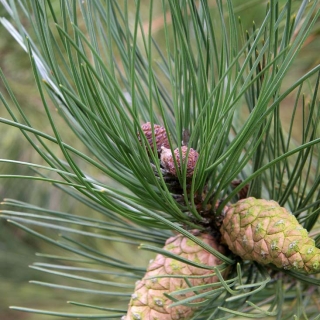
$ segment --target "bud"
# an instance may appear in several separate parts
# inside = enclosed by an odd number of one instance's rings
[[[167,135],[165,128],[157,124],[154,124],[153,129],[154,127],[154,135],[158,153],[160,153],[161,149],[162,146],[166,148],[170,148],[170,147]],[[153,140],[152,130],[152,126],[150,122],[147,122],[141,126],[142,130],[144,133],[152,150],[154,149]],[[141,139],[139,134],[138,133],[138,137],[141,143]]]
[[[190,178],[193,175],[195,166],[198,159],[199,155],[197,151],[191,148],[189,148],[189,153],[188,151],[188,147],[186,146],[182,146],[181,148],[182,162],[183,164],[187,160],[187,171],[186,176]],[[174,160],[170,149],[163,147],[161,153],[161,157],[160,157],[163,168],[170,172],[172,175],[177,176],[177,174],[176,169],[174,164]],[[182,166],[181,164],[180,153],[179,148],[174,149],[174,155],[179,169],[180,171]],[[188,158],[186,159],[186,158],[188,152]]]
[[[264,265],[271,264],[284,269],[292,269],[304,273],[320,273],[320,250],[315,245],[314,240],[309,237],[307,230],[300,225],[295,216],[282,207],[276,202],[251,197],[239,201],[228,208],[220,230],[223,238],[231,251],[245,260],[253,260]]]

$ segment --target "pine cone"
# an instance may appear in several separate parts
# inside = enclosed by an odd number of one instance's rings
[[[170,293],[176,290],[190,288],[183,278],[174,278],[164,277],[173,275],[194,276],[208,276],[199,278],[188,278],[192,286],[197,286],[217,282],[218,278],[212,275],[213,271],[192,266],[168,257],[158,254],[155,259],[151,261],[143,280],[137,282],[135,290],[130,301],[127,315],[122,318],[122,320],[186,320],[191,318],[196,309],[182,305],[170,308],[169,305],[174,302],[165,296],[164,293]],[[181,234],[167,239],[164,249],[181,257],[210,266],[216,266],[222,263],[219,259],[202,248]],[[193,232],[200,239],[222,253],[224,253],[224,248],[216,243],[215,239],[210,234],[199,234],[199,231],[194,230]],[[174,296],[178,299],[184,299],[193,295],[193,293],[188,293],[182,296]],[[155,276],[165,276],[159,278],[151,278]],[[224,275],[228,271],[224,271]]]
[[[175,169],[174,160],[170,149],[163,147],[161,153],[161,165],[172,174],[172,175],[177,176],[176,167]],[[199,155],[197,151],[189,147],[189,151],[187,161],[187,172],[186,176],[189,178],[193,176],[195,166]],[[179,147],[174,150],[174,155],[177,162],[177,164],[180,170],[181,170],[181,163]],[[181,148],[182,162],[185,162],[188,150],[188,146],[182,146]]]
[[[162,146],[166,148],[170,148],[170,147],[167,135],[165,128],[157,124],[154,124],[154,130],[155,140],[157,148],[158,154],[160,153],[161,149]],[[144,133],[152,150],[153,150],[154,146],[153,145],[152,126],[150,122],[147,122],[141,126],[142,130]],[[141,140],[140,135],[138,133],[138,137],[141,142]]]
[[[220,230],[223,238],[231,251],[245,260],[253,260],[262,264],[273,264],[279,268],[296,270],[305,273],[316,273],[320,272],[320,250],[315,245],[314,240],[309,237],[307,230],[302,227],[294,216],[284,208],[274,201],[269,201],[262,199],[256,199],[252,197],[238,201],[229,207]]]

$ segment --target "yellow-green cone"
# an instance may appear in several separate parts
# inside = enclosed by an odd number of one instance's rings
[[[122,318],[122,320],[189,320],[195,312],[194,308],[183,306],[169,307],[173,302],[163,294],[165,293],[169,294],[176,290],[190,288],[183,278],[170,278],[164,276],[179,275],[186,276],[205,276],[200,278],[189,278],[191,285],[196,286],[217,282],[217,277],[212,275],[213,271],[206,269],[195,267],[160,254],[158,254],[155,259],[151,261],[144,278],[136,284],[135,290],[130,301],[127,315]],[[186,237],[182,235],[178,235],[167,239],[164,249],[170,252],[192,261],[210,266],[216,266],[222,263],[220,260]],[[210,234],[204,234],[194,231],[194,235],[220,252],[224,254],[224,248],[216,243],[216,241]],[[183,296],[174,296],[179,300],[184,299],[193,295],[193,293],[188,293]],[[152,278],[156,276],[163,276],[163,278]]]
[[[320,272],[320,249],[316,247],[314,240],[309,237],[307,230],[302,227],[294,216],[284,208],[274,201],[269,201],[262,199],[256,199],[252,197],[239,201],[228,208],[220,230],[223,238],[231,251],[245,260],[253,260],[262,264],[273,264],[279,268],[290,269],[306,273],[316,273]]]

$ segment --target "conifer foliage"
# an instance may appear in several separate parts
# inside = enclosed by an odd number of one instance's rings
[[[201,320],[238,318],[291,319],[316,319],[320,312],[318,303],[313,303],[320,292],[320,224],[319,96],[320,64],[313,62],[303,69],[300,64],[305,52],[317,36],[320,14],[319,0],[285,1],[135,0],[46,1],[42,0],[12,1],[0,0],[7,14],[0,19],[2,25],[27,53],[47,123],[45,131],[30,120],[30,114],[37,110],[25,110],[4,70],[1,74],[2,86],[1,100],[8,113],[8,118],[0,118],[0,124],[17,128],[42,160],[37,163],[5,158],[0,161],[31,168],[31,175],[8,175],[0,172],[0,178],[40,180],[87,206],[86,212],[65,212],[11,199],[3,200],[0,216],[41,241],[55,246],[55,252],[41,255],[47,262],[36,262],[32,267],[58,279],[55,283],[32,281],[43,286],[72,292],[72,311],[30,309],[19,306],[12,309],[63,318],[145,320]],[[254,24],[246,19],[250,10],[258,15]],[[140,266],[147,256],[153,260]],[[103,295],[104,300],[94,299],[95,295]]]

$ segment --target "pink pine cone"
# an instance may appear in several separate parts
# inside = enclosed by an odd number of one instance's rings
[[[167,135],[165,128],[157,124],[154,124],[153,127],[156,145],[158,153],[160,153],[161,149],[162,146],[166,148],[170,148],[170,147]],[[153,145],[153,141],[152,126],[150,122],[147,122],[141,126],[142,130],[144,133],[152,150],[153,150],[154,146]],[[141,140],[140,137],[139,135],[139,139]]]
[[[187,168],[186,175],[188,178],[192,177],[199,155],[197,151],[189,147],[189,151],[187,146],[182,146],[181,149],[181,158],[180,155],[180,151],[177,147],[174,151],[174,156],[176,160],[179,169],[183,168],[182,167],[182,163],[186,163]],[[174,159],[170,149],[163,147],[162,146],[161,157],[161,165],[172,174],[172,175],[177,176],[176,168],[175,167],[174,163]],[[181,160],[182,157],[182,162]]]
[[[217,276],[212,276],[213,270],[206,269],[195,267],[160,254],[158,254],[155,259],[151,261],[143,280],[137,282],[135,290],[130,301],[127,315],[122,318],[122,320],[187,320],[191,318],[196,309],[182,305],[170,308],[169,305],[174,302],[165,296],[164,293],[170,294],[172,292],[181,289],[190,288],[183,278],[170,278],[165,276],[179,275],[180,276],[207,276],[199,278],[189,278],[190,283],[195,286],[213,283],[218,281]],[[167,240],[164,249],[181,257],[186,258],[192,261],[210,266],[217,266],[223,262],[186,237],[180,234]],[[224,254],[224,249],[221,245],[217,244],[215,239],[210,234],[198,234],[197,237],[220,252]],[[178,300],[193,296],[192,291],[182,296],[175,296]],[[160,278],[152,278],[156,276],[164,276]],[[200,232],[194,231],[195,235]]]
[[[309,237],[307,230],[302,227],[294,216],[276,202],[251,197],[239,201],[228,208],[220,230],[223,238],[231,251],[245,260],[253,260],[262,264],[273,264],[279,268],[296,270],[305,273],[316,273],[320,272],[320,249],[316,247],[314,240]]]

